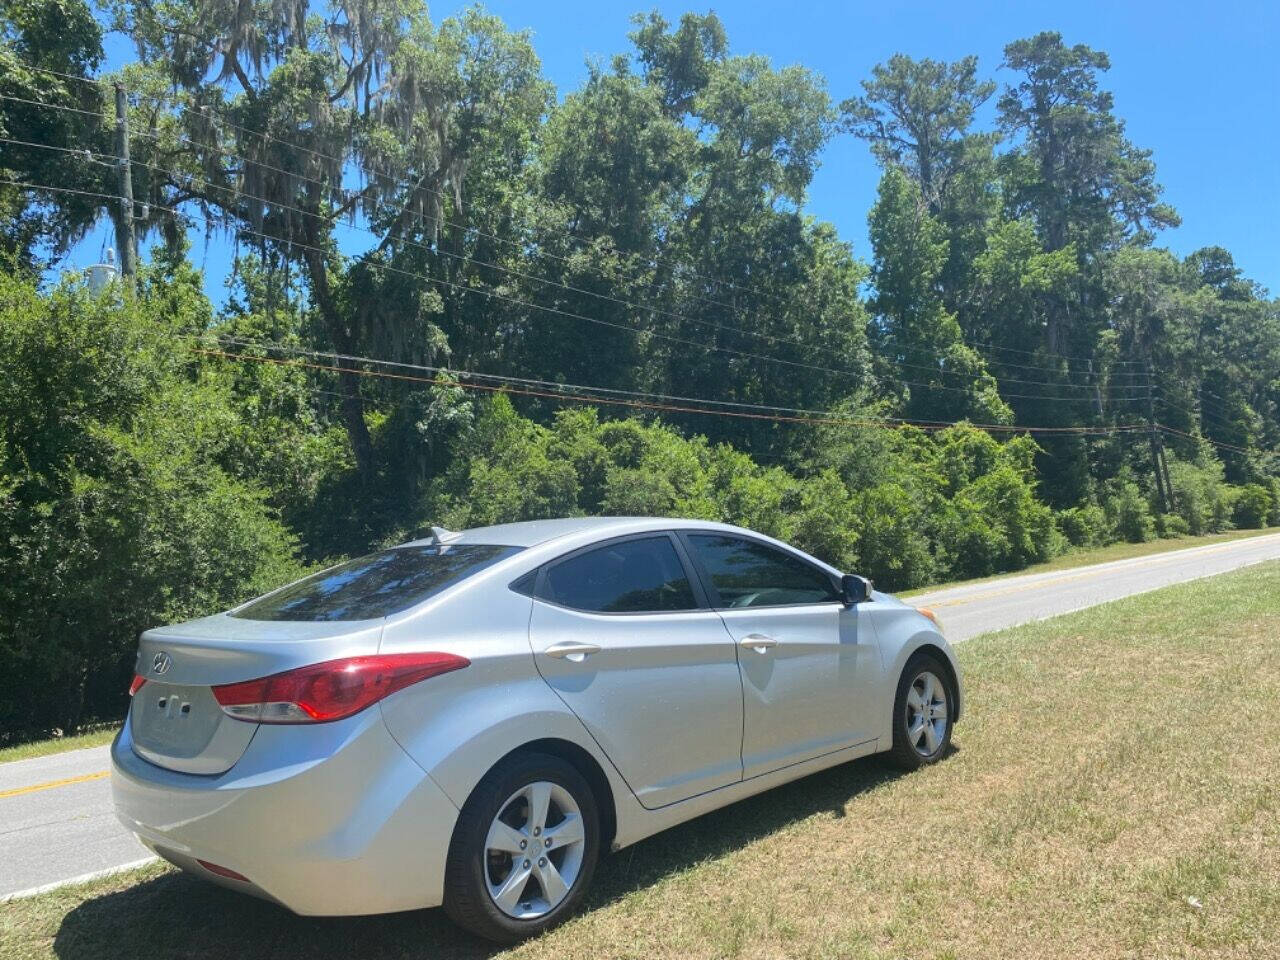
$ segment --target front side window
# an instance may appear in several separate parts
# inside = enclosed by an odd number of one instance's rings
[[[523,548],[500,545],[465,544],[397,547],[352,560],[307,578],[252,602],[230,615],[242,619],[276,621],[343,621],[381,618],[404,610],[499,561],[518,553]]]
[[[548,567],[541,593],[543,599],[564,606],[588,612],[616,613],[660,612],[694,609],[698,605],[683,566],[670,539],[664,536],[622,541],[584,552]]]
[[[761,543],[723,535],[692,534],[688,538],[718,593],[720,607],[748,607],[839,602],[841,597],[832,578],[823,571],[788,553]]]

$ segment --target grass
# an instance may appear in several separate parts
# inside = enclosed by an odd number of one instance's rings
[[[873,761],[858,761],[727,808],[632,847],[603,862],[584,912],[559,929],[511,952],[525,960],[624,957],[1075,958],[1280,956],[1280,738],[1275,733],[1275,706],[1280,700],[1280,562],[1203,580],[1194,591],[1175,587],[969,641],[958,649],[968,678],[968,712],[946,762],[913,775],[897,776]],[[304,919],[161,867],[0,906],[0,958],[254,958],[443,958],[488,956],[493,948],[457,932],[438,910],[360,919]]]
[[[1260,529],[1237,530],[1223,533],[1160,539],[1139,543],[1121,542],[1095,548],[1072,548],[1051,560],[1016,570],[975,579],[936,584],[900,592],[898,596],[907,597],[957,586],[993,581],[1021,575],[1051,572],[1113,561],[1153,555],[1178,550],[1245,539],[1280,532],[1278,526]]]
[[[70,750],[96,746],[110,743],[120,727],[114,725],[109,728],[88,733],[64,737],[33,741],[0,748],[0,763],[48,755]]]

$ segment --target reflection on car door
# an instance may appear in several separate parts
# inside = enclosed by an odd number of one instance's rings
[[[645,807],[654,808],[741,780],[742,688],[733,644],[720,617],[706,606],[703,593],[683,561],[674,535],[660,533],[619,539],[578,552],[547,565],[538,575],[529,634],[539,671],[584,724]]]
[[[755,776],[872,739],[872,686],[880,668],[870,625],[857,608],[845,609],[833,577],[800,557],[759,541],[723,534],[682,533],[713,603],[736,644],[743,686],[744,718],[742,756],[745,778]]]

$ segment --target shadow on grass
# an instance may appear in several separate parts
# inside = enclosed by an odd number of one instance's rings
[[[173,872],[143,883],[82,902],[64,917],[53,944],[55,954],[63,960],[178,957],[271,960],[276,957],[341,958],[485,958],[499,949],[454,927],[441,909],[358,918],[304,918],[277,906]],[[690,821],[608,857],[600,865],[583,910],[597,909],[701,861],[719,857],[797,821],[822,812],[843,818],[848,801],[898,776],[875,758],[866,758],[808,777]]]

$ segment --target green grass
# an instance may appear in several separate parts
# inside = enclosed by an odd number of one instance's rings
[[[110,743],[119,729],[118,725],[106,729],[72,736],[33,741],[0,748],[0,763],[47,755],[75,749],[97,746]]]
[[[640,843],[603,862],[584,912],[557,930],[510,953],[521,958],[847,957],[852,958],[1248,958],[1280,956],[1280,741],[1273,716],[1280,699],[1280,562],[1200,581],[1195,591],[1175,587],[968,641],[958,649],[968,680],[968,711],[945,762],[910,776],[895,775],[873,760],[855,762],[740,803]],[[0,906],[0,958],[115,958],[446,958],[488,956],[493,948],[456,931],[439,911],[354,919],[307,919],[154,866],[140,872]]]
[[[1000,580],[1010,577],[1069,569],[1101,563],[1152,555],[1189,548],[1239,540],[1280,532],[1280,526],[1261,529],[1237,530],[1224,533],[1159,539],[1140,543],[1121,542],[1095,548],[1074,548],[1048,561],[1016,570],[981,578],[937,584],[900,592],[898,596],[907,597],[957,586]]]

